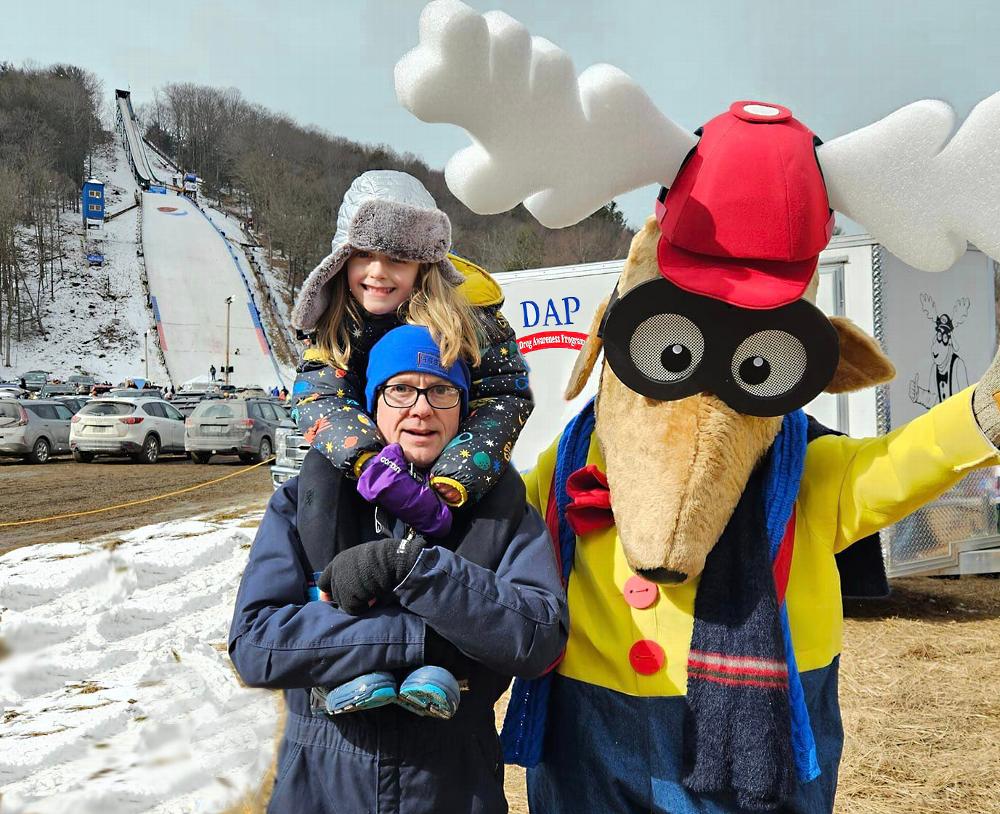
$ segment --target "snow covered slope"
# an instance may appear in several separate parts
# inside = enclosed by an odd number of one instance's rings
[[[234,369],[230,382],[239,385],[255,384],[268,388],[276,384],[288,384],[272,355],[232,249],[209,220],[193,202],[182,196],[145,193],[143,197],[143,241],[147,273],[160,342],[174,384],[208,376],[210,365],[221,371],[225,357],[227,297],[232,297],[229,338],[230,364]]]
[[[81,371],[116,384],[129,377],[145,377],[144,332],[153,326],[142,285],[142,258],[137,256],[137,207],[107,222],[102,229],[83,233],[79,213],[62,213],[63,257],[57,260],[51,292],[47,284],[39,303],[46,336],[25,336],[13,344],[9,368],[0,364],[0,379],[14,378],[24,370],[42,369],[62,378]],[[133,204],[137,186],[121,143],[116,139],[95,153],[92,174],[104,183],[108,213],[116,213]],[[37,250],[29,230],[23,229],[20,242],[26,274],[33,282],[37,277]],[[152,334],[149,340],[149,379],[166,383],[166,372],[160,367]],[[95,251],[105,256],[103,267],[89,268],[85,256]]]
[[[179,385],[193,378],[206,379],[213,364],[220,372],[225,360],[225,298],[232,295],[230,345],[234,384],[291,385],[294,375],[292,364],[277,366],[268,350],[264,332],[282,331],[288,345],[290,334],[283,312],[262,328],[245,281],[255,279],[240,245],[229,245],[220,230],[241,243],[249,241],[231,218],[174,195],[146,194],[142,212],[145,258],[139,250],[139,208],[122,213],[97,230],[83,232],[79,214],[64,212],[61,216],[63,254],[50,261],[56,266],[36,298],[37,253],[30,231],[22,228],[19,243],[33,303],[37,299],[45,335],[15,337],[9,367],[0,363],[0,380],[14,379],[23,371],[42,368],[61,380],[75,373],[87,373],[116,384],[128,378],[148,378],[157,383]],[[118,213],[133,204],[140,185],[129,164],[129,148],[142,176],[156,182],[173,177],[178,171],[142,141],[125,97],[115,100],[127,124],[124,141],[117,137],[95,153],[92,174],[105,183],[108,215]],[[153,298],[148,306],[142,279],[147,274],[159,321],[154,320]],[[104,255],[103,266],[90,268],[85,257],[93,252]],[[169,371],[160,364],[156,336],[162,337]],[[270,292],[258,290],[253,294],[260,303],[270,297]]]

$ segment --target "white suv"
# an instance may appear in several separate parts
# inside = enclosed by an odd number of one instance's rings
[[[70,445],[75,461],[88,464],[97,455],[129,455],[137,463],[155,463],[161,452],[184,452],[184,416],[170,404],[160,398],[97,398],[87,403],[71,418]]]

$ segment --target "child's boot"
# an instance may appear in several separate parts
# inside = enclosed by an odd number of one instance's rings
[[[396,703],[415,714],[445,719],[450,719],[458,709],[460,698],[460,687],[453,675],[443,668],[434,666],[424,666],[411,673],[400,685]]]
[[[332,715],[376,708],[393,702],[397,699],[396,681],[393,675],[387,672],[376,672],[363,675],[336,687],[329,689],[326,698],[326,711]]]

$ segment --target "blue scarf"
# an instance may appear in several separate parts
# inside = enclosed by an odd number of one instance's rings
[[[777,552],[797,497],[805,459],[807,419],[803,411],[799,410],[785,416],[766,465],[763,485],[767,535],[772,561]],[[541,762],[549,695],[553,672],[534,679],[515,679],[501,737],[505,762],[531,768]],[[576,537],[566,520],[566,510],[569,500],[565,487],[570,474],[585,466],[595,421],[593,399],[567,425],[559,442],[553,486],[558,515],[559,547],[564,585],[568,584],[575,553]],[[814,779],[820,772],[804,695],[794,656],[785,603],[780,606],[780,620],[788,665],[792,752],[797,776],[801,783]]]

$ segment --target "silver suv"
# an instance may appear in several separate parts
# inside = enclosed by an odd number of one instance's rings
[[[275,444],[275,463],[270,468],[273,489],[278,489],[284,482],[298,474],[305,456],[310,448],[309,444],[290,419],[277,429]]]
[[[75,461],[88,464],[97,455],[129,455],[135,463],[154,464],[162,452],[184,452],[184,420],[182,415],[166,401],[157,398],[137,397],[133,398],[103,398],[90,401],[73,416],[70,441]]]
[[[0,456],[14,456],[36,463],[46,463],[52,455],[69,453],[70,449],[69,437],[72,413],[64,404],[54,400],[5,399],[0,400]]]
[[[199,402],[185,422],[185,448],[197,463],[207,463],[214,454],[237,454],[242,462],[262,461],[271,457],[274,447],[275,432],[282,421],[286,421],[287,417],[281,406],[267,399],[218,399]]]

